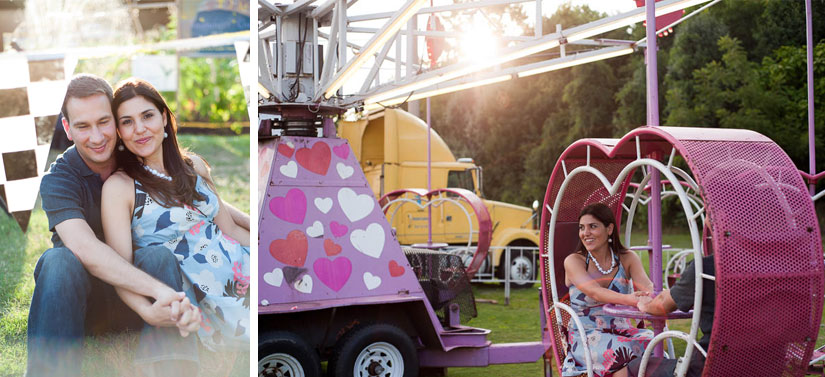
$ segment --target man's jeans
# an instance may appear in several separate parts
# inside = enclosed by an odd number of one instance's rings
[[[169,375],[180,375],[181,369],[190,368],[197,363],[198,354],[197,337],[193,334],[185,338],[181,337],[176,327],[155,327],[144,323],[140,317],[120,300],[113,287],[89,274],[74,254],[67,248],[52,248],[43,253],[35,267],[34,276],[36,284],[29,313],[28,326],[28,361],[27,376],[81,376],[83,336],[130,329],[141,329],[140,341],[135,356],[135,364],[142,366],[145,373],[152,375],[159,365]],[[161,247],[147,247],[134,252],[134,265],[138,268],[177,291],[182,291],[181,275],[176,258],[168,249]]]

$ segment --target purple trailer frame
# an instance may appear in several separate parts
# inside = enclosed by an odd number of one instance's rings
[[[261,331],[290,330],[298,332],[319,350],[337,342],[346,330],[361,321],[392,321],[416,338],[419,345],[419,363],[420,367],[435,368],[530,362],[538,360],[549,346],[549,340],[533,342],[493,345],[487,338],[489,330],[460,325],[452,314],[450,326],[442,326],[370,189],[359,164],[345,139],[283,136],[261,144],[259,148],[259,246],[259,314]],[[473,194],[461,191],[462,197]]]

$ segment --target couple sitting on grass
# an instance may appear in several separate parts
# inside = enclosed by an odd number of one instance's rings
[[[653,337],[653,331],[633,327],[628,319],[610,316],[604,312],[603,306],[608,303],[638,307],[640,311],[662,316],[677,309],[687,311],[693,308],[695,284],[693,263],[689,265],[672,289],[651,297],[653,285],[646,273],[639,257],[623,247],[619,239],[615,217],[611,209],[604,204],[596,203],[584,207],[579,216],[579,244],[576,251],[564,258],[565,283],[569,288],[570,305],[577,314],[583,326],[593,365],[593,375],[601,377],[608,376],[618,377],[637,376],[644,350]],[[578,376],[587,374],[585,347],[581,342],[578,329],[572,320],[567,324],[568,334],[568,351],[562,367],[563,376]],[[700,326],[704,337],[698,342],[706,351],[710,340],[715,300],[713,281],[705,280]],[[676,366],[676,359],[650,359],[645,376],[672,376]],[[701,376],[704,360],[699,352],[694,352],[686,376]],[[703,272],[712,275],[714,270],[713,260],[710,256],[703,258]]]
[[[70,81],[62,108],[63,128],[74,145],[59,156],[41,182],[42,205],[47,215],[54,247],[45,251],[34,268],[35,287],[28,319],[28,376],[80,376],[84,336],[126,329],[141,331],[134,359],[139,375],[189,376],[198,372],[198,342],[215,351],[249,349],[249,216],[220,200],[205,160],[180,148],[176,138],[177,124],[164,99],[150,83],[134,78],[119,83],[114,91],[106,81],[93,75],[78,75]]]

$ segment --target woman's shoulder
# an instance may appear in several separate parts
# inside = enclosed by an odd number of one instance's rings
[[[564,263],[565,267],[580,265],[584,266],[585,262],[585,257],[579,253],[575,252],[577,253],[572,253],[565,257]]]
[[[134,185],[134,179],[132,178],[122,170],[118,170],[108,177],[103,184],[104,190],[108,187],[113,188],[121,189],[135,186]]]
[[[203,177],[208,177],[210,173],[210,168],[207,162],[200,156],[194,153],[190,152],[186,156],[192,161],[192,165],[194,169],[197,174]]]

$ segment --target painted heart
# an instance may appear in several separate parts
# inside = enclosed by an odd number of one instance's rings
[[[368,290],[372,290],[380,286],[381,284],[381,278],[372,274],[369,272],[365,272],[363,276],[363,280]]]
[[[332,234],[336,237],[340,237],[346,234],[348,230],[348,227],[335,221],[330,222],[330,227]]]
[[[331,289],[337,292],[341,289],[348,280],[352,271],[352,265],[349,259],[345,257],[340,257],[333,260],[322,258],[315,261],[313,265],[313,270],[320,281]]]
[[[296,224],[303,224],[307,206],[307,201],[304,192],[296,188],[294,188],[289,190],[284,197],[276,197],[271,200],[269,204],[269,208],[272,213],[279,218],[285,221]]]
[[[332,208],[333,202],[332,198],[327,197],[323,198],[319,197],[314,199],[314,204],[318,210],[325,214],[327,214],[330,210]]]
[[[354,230],[350,236],[350,240],[353,246],[359,251],[364,254],[374,258],[379,258],[382,253],[385,240],[385,235],[383,227],[377,223],[372,223],[365,230],[359,229]]]
[[[364,218],[372,212],[375,204],[375,199],[370,195],[365,194],[359,195],[349,188],[343,188],[338,191],[338,202],[347,218],[352,222],[355,222]]]
[[[404,272],[405,271],[404,267],[399,265],[395,260],[391,260],[389,263],[389,270],[390,276],[395,277],[401,276]]]
[[[290,178],[296,178],[297,176],[298,167],[295,161],[290,161],[286,164],[281,166],[279,169],[282,175],[286,176]]]
[[[292,157],[292,156],[294,152],[294,148],[286,144],[279,144],[278,147],[278,153],[284,156],[289,158]]]
[[[276,268],[272,271],[264,274],[264,280],[266,283],[276,287],[280,287],[282,283],[284,278],[283,272],[280,268]]]
[[[286,239],[277,239],[271,242],[269,249],[271,255],[277,260],[283,263],[291,266],[300,267],[304,265],[306,259],[308,246],[306,235],[302,232],[298,230],[293,230],[288,234]]]
[[[346,159],[348,157],[350,148],[347,144],[344,144],[333,147],[333,151],[336,155],[342,159]]]
[[[308,294],[312,292],[313,284],[313,278],[309,275],[303,275],[302,279],[295,282],[292,286],[299,292]]]
[[[337,244],[331,240],[329,239],[325,239],[324,242],[324,249],[327,256],[333,256],[339,254],[342,250],[342,246]]]
[[[342,179],[346,179],[353,175],[354,170],[353,168],[340,162],[336,164],[336,169],[338,174]]]
[[[331,158],[331,154],[329,146],[325,142],[319,141],[314,144],[312,148],[301,148],[296,153],[296,159],[301,166],[313,173],[324,176],[327,174]]]
[[[306,233],[309,237],[316,238],[322,236],[324,233],[324,229],[322,223],[319,221],[315,221],[312,226],[306,229]]]

